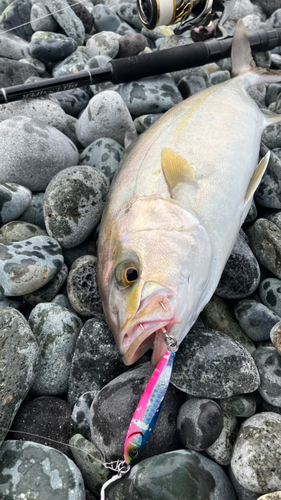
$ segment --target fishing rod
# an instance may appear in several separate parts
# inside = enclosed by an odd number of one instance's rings
[[[31,98],[37,98],[52,93],[105,82],[116,84],[124,83],[144,78],[200,66],[226,58],[230,56],[233,37],[229,36],[190,44],[164,50],[111,60],[106,68],[84,70],[75,74],[28,83],[0,89],[0,104]],[[248,37],[252,52],[265,52],[281,45],[281,28],[271,29],[262,29],[249,32]]]

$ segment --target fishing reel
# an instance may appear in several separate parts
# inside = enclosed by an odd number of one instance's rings
[[[233,7],[236,0],[137,0],[138,12],[141,21],[144,27],[149,30],[153,30],[158,26],[180,23],[174,30],[175,34],[181,34],[187,30],[199,26],[207,26],[213,17],[219,17],[219,23],[223,24],[229,15]]]

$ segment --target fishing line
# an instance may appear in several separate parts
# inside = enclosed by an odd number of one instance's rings
[[[54,14],[65,10],[70,9],[74,6],[82,3],[88,0],[81,0],[77,2],[64,8],[54,11],[49,14],[45,15],[35,19],[35,20],[24,23],[14,27],[7,30],[3,31],[0,32],[0,35],[14,30],[18,28],[23,27],[30,24],[34,22],[36,22],[42,19],[49,17]]]

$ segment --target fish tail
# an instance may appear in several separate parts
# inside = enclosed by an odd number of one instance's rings
[[[240,19],[237,23],[234,34],[231,54],[232,62],[232,77],[239,77],[243,78],[245,84],[245,88],[262,83],[276,83],[281,82],[281,71],[268,69],[257,67],[252,56],[250,44],[248,38],[247,32],[242,19]]]

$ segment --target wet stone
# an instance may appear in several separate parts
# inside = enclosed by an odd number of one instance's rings
[[[89,318],[96,315],[103,315],[103,311],[99,291],[98,283],[97,260],[96,256],[86,255],[85,256],[78,258],[73,264],[70,270],[67,282],[67,292],[69,300],[72,306],[77,313],[84,317]]]
[[[124,138],[127,131],[133,134],[135,133],[135,126],[126,104],[120,95],[116,92],[109,90],[94,96],[89,102],[87,107],[77,121],[76,130],[77,137],[82,145],[86,147],[96,140],[103,137],[108,137],[118,142],[122,145],[124,144]]]
[[[244,298],[252,294],[258,286],[260,279],[260,269],[257,261],[252,251],[246,242],[244,237],[239,233],[238,237],[223,271],[218,285],[215,294],[222,298],[235,299],[239,299]]]
[[[77,340],[73,357],[69,379],[68,400],[71,404],[75,404],[80,395],[86,392],[100,389],[113,379],[122,373],[124,366],[120,355],[117,350],[112,333],[104,319],[95,317],[87,321],[84,325]]]
[[[255,194],[255,198],[258,205],[274,209],[281,209],[281,159],[271,151],[270,154],[270,159],[265,173],[262,178],[261,182]],[[261,150],[263,156],[269,150],[263,146]]]
[[[25,64],[18,61],[12,60],[4,57],[0,57],[0,83],[1,87],[5,88],[11,86],[23,84],[30,77],[39,77],[38,72],[30,65]]]
[[[281,486],[281,416],[275,413],[267,412],[257,414],[249,418],[242,424],[234,447],[231,464],[234,475],[240,484],[251,491],[262,494],[272,490],[279,490]]]
[[[189,398],[180,408],[177,418],[177,430],[180,439],[185,448],[201,451],[206,449],[216,441],[222,431],[223,423],[223,412],[217,403],[210,399]]]
[[[261,383],[258,389],[259,392],[266,401],[274,406],[281,407],[281,356],[275,347],[260,347],[253,353],[253,357],[258,369],[260,375]]]
[[[44,4],[55,19],[61,28],[63,29],[67,36],[72,38],[76,41],[78,45],[83,45],[85,37],[85,29],[83,23],[69,6],[66,0],[43,0]]]
[[[211,460],[195,451],[189,450],[178,450],[149,458],[141,462],[132,468],[129,474],[123,477],[122,481],[118,481],[111,486],[108,491],[109,500],[125,500],[129,498],[134,498],[134,500],[154,500],[157,498],[164,500],[227,500],[235,500],[236,496],[232,485],[221,467]]]
[[[63,264],[60,270],[51,281],[50,281],[45,285],[39,289],[31,293],[23,295],[24,301],[29,304],[34,306],[42,302],[49,302],[53,299],[60,289],[66,280],[68,274],[68,270],[67,265]]]
[[[37,191],[44,190],[49,182],[57,172],[78,163],[78,152],[76,147],[72,141],[58,130],[45,124],[40,120],[22,116],[17,116],[0,123],[0,154],[1,158],[0,171],[0,183],[10,182],[21,183],[32,191]]]
[[[101,55],[106,55],[112,58],[115,58],[119,51],[119,41],[120,35],[111,31],[103,31],[102,33],[98,33],[94,35],[87,41],[86,48],[86,55],[90,58],[94,56]]]
[[[251,246],[259,262],[276,276],[281,279],[281,230],[272,222],[266,219],[260,218],[254,223],[253,230],[251,234]]]
[[[37,342],[27,322],[20,312],[13,308],[7,307],[5,308],[0,308],[0,348],[1,352],[0,365],[0,441],[1,444],[15,416],[33,381],[37,368],[39,350]]]
[[[0,224],[5,224],[10,221],[17,219],[29,206],[31,201],[32,195],[31,191],[25,187],[18,184],[12,183],[6,183],[4,184],[0,184]]]
[[[93,11],[94,21],[96,29],[99,32],[105,31],[116,32],[117,28],[120,26],[121,22],[119,17],[109,8],[102,4],[98,4],[94,6]]]
[[[42,396],[29,401],[25,402],[20,408],[16,415],[11,428],[13,432],[8,434],[8,439],[17,440],[30,441],[50,446],[58,450],[71,458],[72,458],[71,451],[67,445],[74,432],[71,417],[71,405],[62,399],[50,396]]]
[[[9,296],[20,296],[24,294],[33,292],[47,283],[56,275],[61,268],[63,263],[63,259],[61,247],[55,239],[45,236],[37,236],[20,242],[0,244],[0,274],[1,290],[4,295]]]
[[[77,246],[85,240],[93,230],[99,221],[104,207],[105,201],[109,186],[109,182],[106,176],[98,170],[90,166],[82,165],[65,169],[57,174],[51,181],[48,186],[45,193],[44,208],[45,222],[48,234],[51,235],[58,240],[62,247],[69,248]]]
[[[99,390],[94,390],[92,391],[86,392],[79,397],[76,402],[73,408],[72,415],[73,426],[76,433],[81,434],[85,439],[89,440],[91,439],[90,426],[90,408],[94,398],[97,394]]]
[[[30,15],[31,26],[34,31],[44,31],[55,32],[58,28],[58,24],[47,8],[41,0],[33,0]]]
[[[85,439],[81,434],[76,434],[70,440],[69,444],[74,447],[72,451],[75,461],[81,472],[86,486],[88,489],[99,497],[101,486],[111,477],[111,472],[103,466],[104,458],[103,456],[93,443]]]
[[[163,113],[156,113],[152,114],[148,114],[140,116],[136,118],[135,118],[134,122],[136,129],[137,133],[141,134],[145,131],[152,125],[162,116],[163,116]]]
[[[33,30],[29,22],[30,20],[31,0],[15,0],[10,3],[2,13],[0,17],[0,26],[1,30],[5,31],[14,28],[12,34],[20,37],[29,42],[33,33]]]
[[[139,54],[139,53],[145,49],[147,42],[147,41],[146,37],[141,34],[135,34],[131,33],[133,34],[129,34],[122,36],[119,40],[119,48],[118,57],[122,58],[123,57],[127,57]]]
[[[0,497],[5,498],[7,494],[13,492],[14,498],[40,498],[40,500],[79,500],[85,500],[85,490],[82,475],[78,468],[73,461],[68,458],[62,453],[51,447],[40,444],[27,441],[6,441],[0,449]]]
[[[280,354],[281,354],[281,322],[279,322],[271,329],[270,334],[270,338],[273,344]]]
[[[258,372],[252,357],[245,348],[222,333],[205,327],[206,328],[192,328],[181,344],[175,360],[171,381],[177,388],[188,394],[199,397],[220,398],[228,397],[238,394],[252,392],[258,388],[260,382]]]
[[[281,317],[281,281],[276,278],[267,278],[261,282],[259,289],[259,295],[263,303],[269,308],[274,311],[277,315]]]
[[[197,76],[192,76],[188,77],[186,76],[181,79],[178,84],[178,87],[184,99],[185,99],[207,88],[206,83],[203,77]]]
[[[5,57],[16,60],[20,60],[24,57],[30,57],[29,47],[29,43],[25,40],[18,36],[12,33],[0,34],[0,57]]]
[[[181,94],[170,75],[160,75],[162,76],[149,77],[138,82],[138,81],[121,84],[119,92],[121,96],[124,100],[131,114],[135,116],[138,116],[149,113],[161,113],[166,111],[183,100]]]
[[[84,70],[89,58],[87,55],[78,50],[76,50],[64,60],[56,64],[52,71],[53,77],[58,77],[68,75],[79,72]]]
[[[87,105],[89,101],[89,96],[86,91],[81,88],[71,89],[66,91],[54,93],[53,96],[58,100],[60,105],[65,113],[74,117],[78,117],[79,114],[84,110]]]
[[[96,168],[109,178],[110,182],[112,180],[123,156],[124,149],[118,142],[113,139],[108,138],[104,137],[96,140],[92,143],[81,153],[80,158],[80,164],[89,165]]]
[[[238,432],[238,422],[236,417],[226,412],[223,412],[223,423],[222,430],[219,436],[215,442],[207,449],[206,448],[206,453],[219,464],[225,466],[230,464],[233,448],[234,443]]]
[[[30,52],[32,56],[36,58],[55,62],[60,61],[64,59],[76,50],[77,46],[75,40],[62,34],[43,31],[36,31],[31,39],[30,46]]]
[[[130,422],[141,397],[154,370],[149,363],[145,363],[137,367],[124,373],[110,382],[99,391],[92,404],[90,411],[91,435],[91,440],[105,456],[107,460],[115,460],[123,456],[125,439]],[[169,385],[158,420],[149,440],[141,454],[141,460],[150,456],[179,448],[179,443],[176,430],[176,418],[179,407],[179,402],[174,388]]]
[[[50,395],[57,396],[65,394],[68,388],[68,380],[71,363],[76,341],[83,324],[80,318],[66,309],[52,303],[39,303],[32,311],[29,318],[29,323],[40,347],[41,351],[38,370],[30,392],[36,395]]]
[[[218,402],[220,406],[224,411],[229,413],[234,416],[246,418],[251,416],[255,414],[256,410],[256,400],[254,396],[250,394],[246,394],[244,395],[243,394],[239,395],[233,396],[229,398],[220,399]]]
[[[43,210],[44,198],[44,192],[33,193],[32,199],[29,206],[23,213],[20,217],[19,220],[38,226],[44,230],[45,230],[45,226]]]
[[[269,340],[270,336],[270,331],[273,326],[281,320],[279,316],[266,306],[253,300],[246,299],[237,303],[235,307],[235,317],[243,330],[253,341],[258,342]]]

